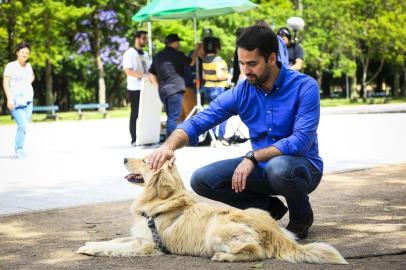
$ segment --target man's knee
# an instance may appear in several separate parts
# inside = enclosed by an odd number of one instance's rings
[[[279,156],[271,159],[266,165],[265,169],[267,176],[268,179],[273,181],[277,180],[277,181],[288,178],[290,177],[292,165],[289,159],[285,156]]]
[[[206,177],[206,175],[205,171],[201,168],[199,168],[193,173],[190,182],[190,184],[192,188],[197,194],[202,195],[203,192],[204,194],[204,189],[205,185],[204,185]]]

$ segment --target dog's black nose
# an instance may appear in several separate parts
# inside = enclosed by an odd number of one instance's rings
[[[128,158],[124,158],[124,164],[127,164],[128,162]]]

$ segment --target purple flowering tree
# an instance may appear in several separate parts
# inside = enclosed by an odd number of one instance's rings
[[[116,11],[109,9],[95,9],[91,16],[81,22],[82,29],[87,31],[76,33],[75,40],[78,45],[77,53],[82,54],[87,53],[91,53],[94,57],[97,70],[98,80],[98,103],[106,103],[106,87],[104,67],[105,64],[112,64],[118,67],[121,65],[121,58],[124,51],[128,49],[129,45],[125,37],[121,37],[117,34],[122,33],[122,29],[119,24]]]

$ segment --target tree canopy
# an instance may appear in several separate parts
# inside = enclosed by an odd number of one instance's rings
[[[32,45],[31,61],[37,79],[34,84],[35,92],[35,103],[40,104],[56,103],[64,110],[71,109],[76,102],[100,102],[104,99],[115,107],[125,104],[125,77],[121,69],[121,57],[125,50],[134,43],[133,34],[137,29],[147,29],[146,23],[139,24],[130,19],[148,1],[112,0],[90,0],[86,1],[72,0],[0,0],[0,69],[1,75],[6,63],[15,59],[14,46],[24,40]],[[304,72],[317,79],[321,87],[323,96],[330,96],[331,92],[343,89],[345,76],[351,80],[353,95],[367,97],[367,92],[387,90],[394,96],[406,95],[406,64],[404,44],[406,43],[406,6],[403,1],[389,0],[255,0],[258,8],[245,13],[214,17],[198,21],[199,39],[203,38],[203,29],[210,28],[214,36],[219,37],[222,44],[221,56],[231,65],[235,48],[235,33],[238,28],[251,25],[260,20],[267,22],[275,31],[280,27],[286,26],[286,20],[293,16],[301,16],[305,22],[305,29],[299,32],[299,39],[305,51],[305,67]],[[176,33],[184,39],[181,43],[181,50],[187,53],[194,48],[193,22],[189,20],[152,22],[153,53],[163,48],[164,37],[170,33]],[[0,91],[0,102],[4,103],[4,92]],[[5,105],[3,105],[1,113],[5,113]]]

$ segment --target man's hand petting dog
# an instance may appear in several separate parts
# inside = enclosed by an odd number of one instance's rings
[[[149,157],[149,161],[150,169],[156,171],[161,168],[165,161],[169,160],[168,164],[169,168],[172,168],[175,161],[175,159],[174,150],[173,150],[167,146],[163,145],[162,146],[152,152],[152,153]]]

